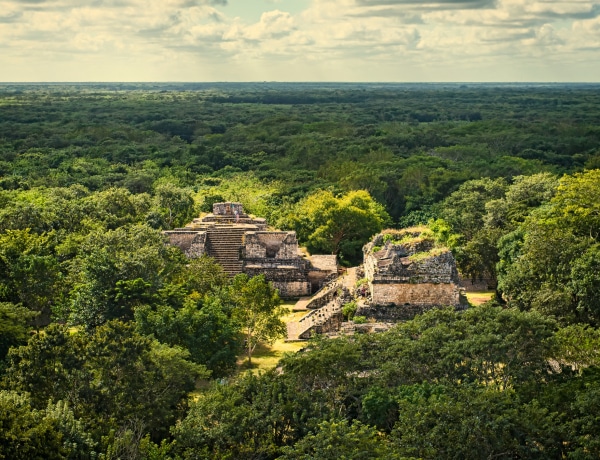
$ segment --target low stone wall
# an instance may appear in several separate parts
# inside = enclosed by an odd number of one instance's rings
[[[371,285],[371,292],[372,304],[377,305],[384,305],[393,304],[401,306],[408,304],[417,306],[426,305],[460,305],[460,290],[458,285],[452,284],[441,284],[427,283],[411,284],[407,283],[389,284],[380,284],[375,281]]]
[[[265,279],[272,282],[274,286],[279,290],[280,296],[286,298],[308,296],[311,291],[311,285],[307,278],[305,271],[302,267],[294,266],[269,266],[265,264],[254,264],[243,266],[243,272],[252,277],[260,275],[264,275]]]
[[[467,292],[492,290],[496,289],[497,285],[497,280],[489,278],[485,279],[477,280],[474,281],[469,279],[461,278],[460,283],[461,287],[463,287]]]
[[[302,297],[306,296],[310,294],[311,287],[309,282],[305,281],[287,281],[283,282],[274,280],[276,281],[272,281],[273,286],[278,289],[279,295],[283,298],[291,298]]]

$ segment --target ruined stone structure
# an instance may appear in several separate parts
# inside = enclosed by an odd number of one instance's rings
[[[388,230],[378,235],[363,248],[364,256],[364,273],[367,280],[371,299],[368,306],[363,307],[356,313],[382,321],[396,321],[410,318],[431,308],[443,306],[454,306],[460,308],[466,306],[466,301],[462,295],[455,261],[452,254],[448,248],[437,246],[424,227],[396,230]]]
[[[282,297],[297,297],[309,295],[319,289],[326,280],[337,274],[335,256],[321,256],[310,259],[303,257],[300,253],[295,232],[275,231],[268,231],[266,219],[251,217],[244,213],[241,203],[214,203],[212,214],[194,220],[184,228],[165,232],[171,244],[178,246],[190,258],[200,257],[205,254],[215,258],[230,276],[245,272],[250,277],[262,274],[278,289]]]
[[[364,256],[363,266],[349,269],[347,275],[329,283],[305,305],[309,312],[297,321],[288,323],[288,340],[304,340],[314,334],[333,333],[347,334],[385,331],[399,321],[412,319],[416,315],[436,307],[453,306],[458,309],[466,308],[468,304],[460,286],[455,260],[449,249],[436,244],[430,231],[425,226],[400,230],[387,230],[376,236],[363,248]],[[365,316],[368,324],[355,324],[351,322],[343,322],[342,306],[353,299],[357,304],[356,316]],[[367,284],[357,282],[365,277]]]
[[[287,323],[287,340],[292,341],[309,339],[312,335],[330,333],[339,331],[342,325],[343,320],[342,307],[344,303],[351,300],[352,298],[349,292],[338,279],[327,284],[313,296],[306,306],[308,313],[298,320]]]

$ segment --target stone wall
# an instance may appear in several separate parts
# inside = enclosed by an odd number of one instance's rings
[[[311,287],[309,282],[303,281],[280,281],[276,280],[272,282],[273,286],[278,289],[279,293],[282,298],[292,298],[303,297],[309,295]]]
[[[167,231],[163,233],[168,237],[170,244],[179,247],[188,258],[196,258],[200,257],[206,253],[206,232],[177,230],[175,231]]]
[[[460,291],[458,285],[447,283],[440,284],[428,283],[409,284],[405,283],[392,284],[386,283],[378,283],[374,282],[372,285],[372,303],[376,305],[387,305],[392,304],[403,306],[407,304],[416,306],[447,305],[458,305],[460,302]]]
[[[225,202],[221,203],[213,203],[213,214],[216,216],[234,216],[236,210],[240,217],[245,216],[242,204],[237,202]]]
[[[272,282],[274,286],[278,289],[281,297],[302,297],[310,294],[311,290],[311,285],[307,278],[305,270],[301,267],[292,265],[279,265],[267,266],[263,264],[244,265],[243,272],[250,277],[264,275],[265,279]]]
[[[437,246],[430,235],[423,233],[423,228],[402,231],[392,234],[392,238],[384,238],[384,234],[377,235],[372,242],[364,247],[364,272],[368,281],[372,306],[383,306],[383,310],[371,312],[371,316],[377,319],[390,320],[405,319],[432,307],[448,305],[459,307],[463,302],[455,259],[447,248]],[[388,309],[393,304],[398,311]]]
[[[497,280],[490,278],[488,278],[473,280],[466,278],[461,278],[460,281],[461,286],[468,292],[493,290],[497,288]]]
[[[298,258],[298,244],[295,232],[247,232],[245,235],[245,257],[249,259],[260,259],[264,258],[281,259],[291,259]]]
[[[412,304],[410,305],[360,305],[356,312],[356,315],[363,316],[370,320],[372,319],[379,322],[388,322],[395,323],[395,322],[411,320],[416,316],[432,309],[441,307],[444,305],[416,305]],[[458,309],[464,308],[463,306],[459,306]]]

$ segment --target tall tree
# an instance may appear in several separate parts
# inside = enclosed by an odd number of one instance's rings
[[[286,325],[280,318],[288,311],[281,306],[281,300],[277,291],[270,282],[265,281],[264,274],[250,278],[245,274],[240,274],[235,276],[229,289],[229,295],[235,306],[232,315],[233,319],[238,323],[245,338],[245,348],[250,366],[252,355],[258,343],[262,342],[271,343],[281,337],[285,337],[286,331]]]
[[[188,394],[195,386],[196,378],[208,376],[205,367],[189,361],[189,353],[185,350],[168,346],[134,332],[134,325],[113,321],[99,327],[91,334],[84,331],[71,332],[65,327],[53,325],[31,339],[27,345],[10,350],[8,358],[8,367],[2,385],[16,391],[30,393],[33,408],[44,409],[50,400],[67,402],[77,418],[81,418],[96,436],[96,441],[114,431],[135,426],[141,427],[141,435],[148,433],[159,439],[167,433],[168,428],[185,409]]]
[[[390,221],[389,216],[382,205],[373,200],[367,191],[353,191],[341,196],[337,197],[330,191],[320,191],[312,194],[298,204],[291,215],[284,219],[283,225],[289,226],[296,230],[300,241],[305,243],[310,252],[335,254],[348,263],[356,263],[360,261],[362,253],[362,246],[375,234],[382,230]]]
[[[29,322],[38,314],[25,308],[10,303],[2,302],[0,305],[0,370],[2,366],[1,362],[5,357],[11,347],[25,344],[29,336],[28,334],[30,327]]]
[[[185,256],[176,248],[166,245],[160,232],[143,225],[134,225],[107,232],[93,232],[88,235],[79,250],[79,254],[70,264],[70,278],[73,286],[70,298],[71,320],[88,328],[93,328],[111,319],[119,318],[132,319],[134,306],[159,302],[159,291],[176,276],[180,273],[185,263]]]
[[[0,236],[0,300],[21,304],[27,308],[40,314],[36,320],[38,325],[49,324],[51,308],[57,299],[58,285],[61,275],[57,258],[53,253],[53,235],[44,234],[38,235],[27,230],[8,230]]]
[[[154,205],[161,216],[164,223],[163,228],[170,229],[188,223],[196,214],[194,201],[189,190],[177,186],[170,182],[162,182],[156,186],[154,192]]]
[[[598,272],[600,252],[598,248],[600,241],[600,169],[562,177],[555,195],[548,204],[539,208],[528,217],[510,237],[503,238],[500,242],[501,253],[499,286],[509,302],[523,309],[533,309],[554,315],[564,322],[586,322],[593,325],[600,325],[600,302],[597,294],[600,278]]]

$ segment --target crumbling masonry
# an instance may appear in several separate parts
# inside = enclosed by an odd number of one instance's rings
[[[267,230],[267,223],[265,219],[251,217],[244,213],[242,204],[233,202],[213,204],[213,213],[203,217],[195,219],[185,227],[165,232],[171,244],[178,246],[190,259],[207,255],[213,257],[231,277],[242,272],[251,277],[261,274],[277,288],[281,296],[285,298],[305,296],[317,291],[326,280],[337,274],[335,256],[320,256],[308,259],[300,253],[295,232]]]
[[[468,304],[462,293],[455,261],[450,249],[436,245],[431,235],[422,227],[399,230],[389,230],[376,236],[363,248],[364,256],[364,274],[368,283],[371,300],[368,307],[364,307],[357,313],[380,321],[395,321],[409,319],[429,309],[444,306],[464,307]]]

